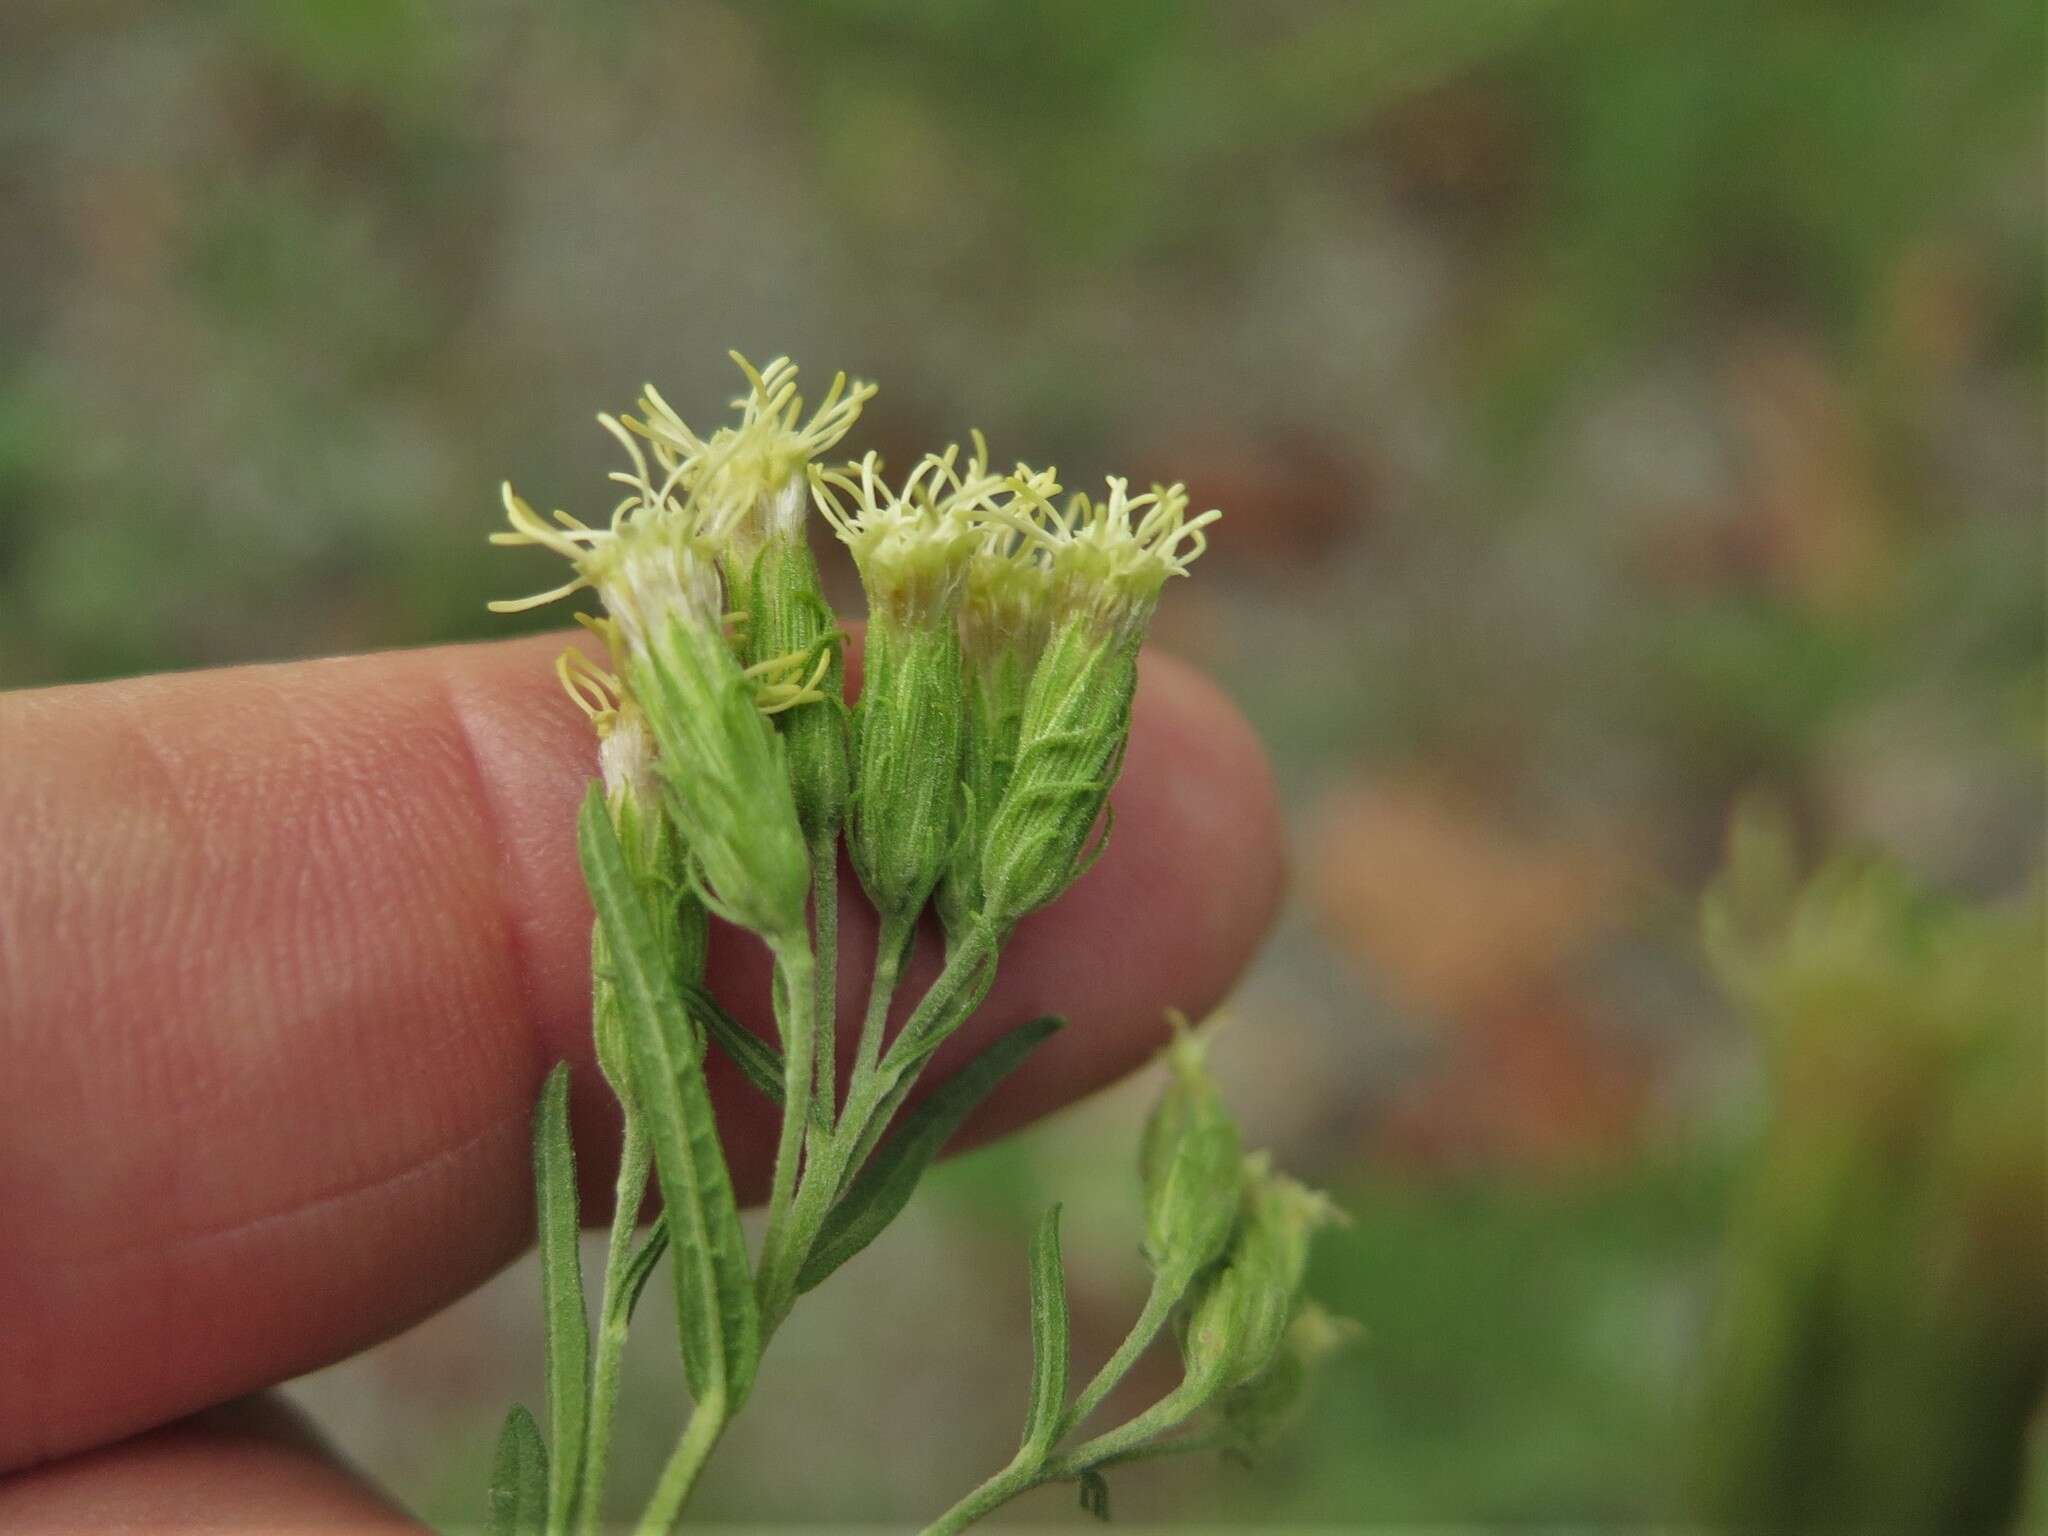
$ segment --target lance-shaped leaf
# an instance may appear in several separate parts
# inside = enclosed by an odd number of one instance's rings
[[[924,1172],[969,1115],[1037,1046],[1063,1026],[1061,1019],[1049,1015],[1009,1031],[938,1088],[881,1146],[828,1216],[798,1279],[798,1292],[808,1291],[874,1240],[907,1203]]]
[[[685,1006],[651,918],[628,869],[598,786],[593,785],[580,818],[579,836],[586,880],[610,947],[634,1098],[653,1145],[674,1262],[679,1324],[686,1379],[698,1401],[722,1390],[728,1406],[742,1402],[751,1385],[760,1350],[760,1322],[733,1190]]]
[[[567,1529],[580,1473],[589,1399],[589,1337],[580,1259],[576,1169],[569,1124],[569,1067],[560,1062],[548,1076],[533,1119],[533,1157],[545,1340],[547,1408],[552,1449],[547,1513],[550,1529]]]
[[[1043,1217],[1030,1247],[1031,1323],[1034,1357],[1032,1385],[1020,1458],[1041,1462],[1057,1440],[1065,1407],[1069,1356],[1069,1319],[1059,1234],[1060,1207],[1054,1204]]]
[[[662,1255],[666,1252],[669,1241],[666,1212],[657,1216],[637,1246],[628,1257],[619,1287],[625,1317],[629,1322],[644,1289]]]
[[[524,1406],[514,1406],[509,1412],[499,1437],[490,1489],[491,1536],[542,1536],[547,1527],[547,1456],[536,1423]]]
[[[778,1047],[764,1040],[733,1018],[704,986],[684,980],[681,985],[690,1013],[742,1071],[750,1083],[774,1105],[780,1106],[783,1100],[784,1056]]]

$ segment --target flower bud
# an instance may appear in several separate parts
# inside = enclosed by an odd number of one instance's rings
[[[701,981],[708,947],[708,921],[702,903],[688,887],[686,850],[666,807],[664,790],[656,764],[658,751],[642,711],[615,674],[573,646],[557,659],[557,674],[570,698],[588,716],[599,742],[599,761],[607,808],[639,894],[653,916],[653,931],[670,946],[668,965],[685,981]],[[609,956],[602,925],[594,925],[592,938],[593,1018],[596,1053],[601,1071],[622,1101],[631,1101],[620,1018],[609,975]],[[616,622],[579,615],[579,620],[604,643],[615,666],[621,642]]]
[[[848,829],[852,859],[870,899],[884,916],[907,917],[921,908],[944,869],[953,843],[962,729],[961,666],[958,639],[950,626],[907,626],[883,613],[870,622],[863,660],[864,680],[853,723],[858,782]]]
[[[1306,1402],[1313,1371],[1323,1358],[1350,1343],[1362,1332],[1354,1321],[1334,1317],[1311,1301],[1302,1305],[1286,1330],[1280,1350],[1265,1370],[1226,1394],[1219,1405],[1224,1420],[1242,1448],[1249,1449],[1274,1438],[1297,1418]]]
[[[1047,554],[1053,616],[1050,634],[1032,673],[1023,706],[1015,766],[983,837],[981,884],[985,914],[1001,929],[1058,897],[1084,872],[1101,846],[1089,846],[1120,767],[1128,735],[1139,645],[1167,578],[1182,574],[1207,545],[1203,529],[1222,514],[1213,510],[1189,520],[1185,492],[1177,485],[1130,497],[1125,480],[1110,478],[1110,496],[1099,504],[1077,495],[1059,512],[1045,500],[1046,520],[1033,531]]]
[[[981,876],[987,829],[1015,767],[1027,686],[1048,634],[1051,615],[1051,567],[1037,538],[1032,509],[1058,490],[1053,471],[1032,471],[1020,464],[1008,484],[1013,496],[969,557],[959,613],[965,680],[966,724],[962,758],[962,826],[937,894],[937,906],[949,936],[958,939],[981,914],[983,903]],[[978,453],[985,461],[986,451],[977,435]]]
[[[1086,618],[1066,617],[1057,624],[1027,686],[1020,716],[1015,763],[981,838],[981,898],[984,915],[1001,931],[1062,894],[1092,862],[1091,842],[1122,761],[1136,679],[1136,646],[1103,638]]]
[[[964,478],[954,472],[957,449],[921,461],[896,493],[879,479],[879,461],[872,453],[858,466],[859,478],[843,472],[814,473],[813,487],[820,509],[855,556],[871,606],[860,698],[853,715],[854,784],[847,836],[853,862],[871,900],[885,918],[908,919],[923,906],[946,867],[956,840],[960,763],[965,725],[961,645],[955,616],[968,553],[982,534],[976,517],[1000,482],[977,456]]]
[[[1140,1145],[1140,1167],[1146,1207],[1145,1256],[1154,1272],[1189,1278],[1218,1258],[1228,1244],[1240,1210],[1240,1135],[1205,1067],[1206,1045],[1188,1030],[1185,1019],[1172,1014],[1176,1037],[1167,1054],[1172,1077],[1144,1127]]]
[[[810,877],[807,848],[775,729],[757,710],[752,690],[718,627],[674,618],[654,638],[651,648],[629,661],[628,684],[643,708],[660,749],[658,761],[671,810],[682,827],[708,906],[774,942],[805,934]]]
[[[765,543],[735,588],[745,594],[744,658],[751,674],[783,670],[787,679],[769,683],[780,696],[757,697],[757,703],[773,718],[785,750],[789,778],[804,836],[811,845],[837,837],[850,789],[847,725],[843,703],[843,639],[836,618],[824,598],[814,557],[801,533],[776,535]]]
[[[1228,1391],[1258,1377],[1274,1362],[1301,1303],[1311,1239],[1316,1231],[1340,1217],[1334,1206],[1323,1196],[1274,1171],[1263,1153],[1245,1158],[1239,1224],[1222,1262],[1199,1276],[1191,1293],[1183,1350],[1187,1378],[1211,1393]]]

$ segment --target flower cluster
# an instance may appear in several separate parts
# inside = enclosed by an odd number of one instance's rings
[[[734,422],[700,434],[650,385],[632,414],[597,418],[626,455],[607,517],[541,516],[507,484],[500,544],[547,548],[572,566],[560,586],[492,607],[509,613],[594,590],[604,613],[579,616],[599,648],[568,650],[557,675],[598,736],[602,786],[587,799],[578,835],[593,906],[593,1018],[599,1064],[625,1111],[624,1149],[595,1357],[583,1332],[564,1083],[552,1078],[536,1126],[554,1450],[542,1457],[537,1425],[515,1412],[502,1445],[506,1508],[545,1510],[548,1531],[596,1520],[624,1326],[654,1260],[670,1248],[693,1413],[642,1527],[664,1529],[753,1381],[760,1353],[797,1298],[880,1232],[963,1117],[1059,1023],[1047,1018],[1011,1031],[914,1108],[904,1109],[925,1065],[980,1004],[1014,925],[1077,880],[1106,842],[1108,798],[1124,758],[1142,638],[1166,583],[1201,555],[1215,510],[1192,516],[1181,485],[1065,496],[1053,468],[994,469],[985,439],[923,456],[892,480],[877,455],[826,464],[874,391],[841,375],[808,414],[787,358],[757,370],[735,355],[746,381]],[[1242,1446],[1274,1408],[1302,1319],[1302,1257],[1322,1207],[1242,1150],[1193,1044],[1184,1040],[1143,1153],[1154,1298],[1123,1352],[1068,1406],[1062,1374],[1035,1413],[1026,1458],[939,1523],[944,1530],[1035,1480],[1100,1481],[1100,1465],[1208,1405]],[[749,1257],[703,1071],[713,1042],[781,1113],[761,1244]],[[1168,1404],[1059,1458],[1052,1454],[1177,1311],[1185,1317],[1186,1384]],[[835,1063],[838,855],[842,843],[880,922],[867,1010],[848,1071]],[[711,912],[759,937],[773,958],[774,1045],[738,1025],[704,984]],[[807,525],[813,506],[858,567],[868,607],[859,701],[845,704],[845,632],[825,596]],[[947,929],[946,964],[890,1038],[891,1007],[919,917],[932,907]],[[1058,1285],[1056,1226],[1034,1251],[1034,1284]],[[652,1176],[664,1221],[636,1243],[632,1223]]]

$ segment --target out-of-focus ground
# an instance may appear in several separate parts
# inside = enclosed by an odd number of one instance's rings
[[[1322,1259],[1319,1294],[1365,1325],[1299,1432],[1259,1466],[1153,1466],[1115,1480],[1124,1519],[1636,1522],[1685,1511],[1676,1486],[1730,1172],[1761,1111],[1754,1051],[1699,962],[1694,907],[1738,795],[1774,791],[1817,854],[1874,844],[1944,891],[1996,903],[2040,880],[2043,819],[2043,19],[2035,0],[1746,0],[1691,8],[1538,0],[1184,6],[1152,3],[430,4],[386,0],[160,5],[13,0],[0,28],[0,681],[10,686],[505,633],[483,601],[531,588],[537,564],[482,548],[506,474],[547,504],[591,505],[612,449],[589,419],[653,379],[694,420],[732,393],[726,347],[883,381],[853,445],[903,456],[982,425],[1001,456],[1170,480],[1229,512],[1197,577],[1169,593],[1158,637],[1223,678],[1276,756],[1299,880],[1281,929],[1238,995],[1215,1053],[1253,1141],[1340,1196],[1356,1218]],[[1130,1161],[1143,1081],[936,1175],[900,1229],[797,1313],[701,1495],[706,1518],[911,1521],[1008,1458],[1028,1375],[1023,1244],[1035,1211],[1063,1199],[1079,1352],[1106,1353],[1142,1295]],[[457,1525],[479,1514],[498,1417],[539,1385],[536,1286],[523,1266],[429,1325],[294,1388],[346,1450],[430,1518]],[[657,1311],[640,1331],[614,1489],[641,1490],[676,1425],[677,1374]],[[1020,1518],[1079,1519],[1065,1494],[1041,1493]]]

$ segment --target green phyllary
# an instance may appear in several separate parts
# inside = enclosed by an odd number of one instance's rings
[[[1131,497],[1125,481],[1111,477],[1107,499],[1099,503],[1078,495],[1037,530],[1050,563],[1051,631],[1029,679],[1021,713],[1015,764],[982,838],[981,897],[984,920],[999,932],[1062,894],[1087,867],[1108,831],[1100,823],[1127,744],[1140,644],[1166,579],[1184,572],[1205,546],[1204,528],[1221,514],[1211,511],[1189,519],[1185,490],[1173,485]]]

